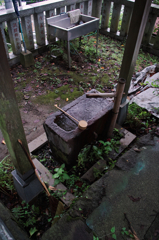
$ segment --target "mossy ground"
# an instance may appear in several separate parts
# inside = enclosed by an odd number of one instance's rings
[[[99,35],[98,54],[96,54],[96,35],[85,37],[83,37],[81,46],[79,49],[79,41],[75,39],[71,43],[71,52],[72,66],[69,70],[67,66],[66,50],[63,45],[59,42],[50,46],[50,51],[36,57],[35,60],[35,66],[25,69],[20,65],[16,66],[16,68],[12,68],[12,76],[18,102],[20,103],[25,97],[27,95],[29,100],[36,104],[45,104],[43,105],[53,104],[58,98],[59,104],[61,101],[63,106],[68,98],[68,102],[73,100],[90,90],[94,88],[102,92],[111,92],[118,80],[124,49],[125,43],[117,41],[103,35]],[[159,58],[144,52],[140,50],[135,69],[135,72],[139,71],[148,66],[158,62]],[[51,57],[54,52],[55,48],[58,56],[57,59]]]

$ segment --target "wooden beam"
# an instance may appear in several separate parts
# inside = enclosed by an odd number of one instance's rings
[[[14,165],[20,176],[25,175],[28,171],[32,172],[32,167],[17,140],[20,139],[27,150],[29,152],[27,143],[23,127],[19,110],[14,89],[13,82],[11,76],[5,49],[1,31],[0,32],[0,51],[1,55],[0,62],[0,127],[4,138],[6,143]]]

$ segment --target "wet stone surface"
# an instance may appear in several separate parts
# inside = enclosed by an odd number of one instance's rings
[[[105,109],[109,104],[113,100],[110,100],[102,98],[86,98],[82,99],[69,109],[68,108],[67,113],[77,119],[78,121],[83,120],[87,121],[91,120],[97,116],[100,112],[105,111]],[[63,113],[55,119],[55,122],[58,126],[66,131],[70,131],[76,129],[78,125],[78,123]]]
[[[86,94],[85,94],[74,101],[64,107],[63,110],[79,121],[83,120],[87,121],[88,125],[87,129],[83,131],[78,128],[78,123],[66,116],[60,111],[58,111],[49,116],[44,123],[44,127],[52,152],[54,156],[57,160],[61,160],[69,165],[76,160],[79,152],[84,146],[84,145],[89,143],[94,140],[94,131],[98,136],[102,134],[106,136],[109,126],[111,119],[111,111],[113,107],[113,100],[106,98],[86,98]],[[99,92],[96,90],[91,90],[90,93]]]

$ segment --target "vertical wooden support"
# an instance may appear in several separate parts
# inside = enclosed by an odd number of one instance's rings
[[[123,105],[126,101],[129,88],[136,61],[140,47],[145,28],[149,13],[150,10],[151,0],[142,0],[142,5],[140,0],[136,0],[134,4],[133,12],[132,16],[129,30],[124,53],[122,64],[119,77],[122,78],[126,79],[126,83],[122,100]],[[124,122],[126,118],[127,110],[128,105],[127,104],[122,108],[121,109],[118,118],[118,122],[120,125]]]
[[[8,59],[9,57],[9,56],[7,44],[5,35],[4,30],[1,22],[0,25],[0,30],[2,34],[4,44],[7,57]]]
[[[67,8],[66,12],[71,11],[76,9],[76,4],[71,4],[73,5],[69,5],[65,8]]]
[[[7,22],[8,28],[9,36],[11,43],[12,49],[14,54],[20,54],[21,52],[21,41],[19,31],[19,25],[17,19],[15,19]]]
[[[92,16],[95,17],[100,18],[101,14],[102,0],[93,0],[92,12]]]
[[[60,10],[60,14],[64,14],[65,12],[65,7],[61,7]]]
[[[148,18],[145,30],[143,37],[142,44],[145,45],[149,45],[151,38],[152,34],[155,24],[157,17],[157,15],[153,14],[150,13]]]
[[[23,143],[28,152],[29,152],[27,143],[23,127],[19,110],[14,90],[13,82],[10,74],[8,62],[1,33],[0,31],[0,50],[1,54],[0,63],[0,126],[3,136],[5,140],[14,165],[16,169],[19,173],[21,175],[23,175],[30,170],[32,170],[32,167],[17,140],[20,139]]]
[[[102,12],[102,19],[101,28],[107,30],[109,24],[109,20],[111,7],[111,2],[109,2],[106,0],[103,1]]]
[[[92,16],[92,0],[89,0],[88,3],[88,15],[91,16]]]
[[[119,20],[120,18],[121,4],[115,3],[114,4],[112,18],[111,22],[110,31],[110,32],[115,33],[118,31]]]
[[[84,14],[84,9],[85,5],[84,2],[81,2],[79,6],[79,7],[81,14]]]
[[[46,23],[47,35],[47,39],[49,43],[54,42],[55,42],[55,40],[56,38],[50,35],[49,30],[49,28],[47,24],[47,20]],[[46,11],[46,18],[52,17],[55,16],[55,9],[48,11]]]
[[[125,37],[127,36],[129,27],[132,14],[132,10],[134,10],[130,7],[126,6],[125,5],[124,10],[122,22],[120,33],[120,36]]]
[[[84,14],[87,15],[88,15],[88,1],[85,1],[84,4]]]
[[[60,8],[56,8],[56,15],[59,15],[60,13]]]
[[[159,31],[158,29],[157,35],[155,39],[155,40],[154,44],[153,49],[159,50]]]
[[[34,19],[35,27],[36,35],[37,45],[41,45],[39,46],[45,45],[45,37],[44,22],[44,13],[42,12],[40,13],[34,13]]]
[[[34,48],[33,33],[32,29],[32,25],[31,16],[25,16],[27,17],[22,17],[21,19],[23,32],[26,46],[27,50],[33,50]]]

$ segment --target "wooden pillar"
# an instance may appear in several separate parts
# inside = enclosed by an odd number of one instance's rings
[[[7,44],[5,35],[4,30],[2,23],[0,23],[0,30],[2,34],[3,39],[6,52],[7,56],[8,59],[9,57],[9,56]]]
[[[122,99],[122,104],[126,102],[128,92],[131,80],[134,70],[136,62],[136,61],[140,47],[144,32],[149,13],[150,10],[151,0],[142,0],[142,5],[140,0],[136,0],[134,4],[134,8],[133,11],[129,30],[124,53],[122,64],[119,77],[122,78],[126,79],[126,83],[125,87],[124,92],[125,93]],[[118,120],[117,122],[122,125],[126,118],[127,110],[128,105],[125,105],[124,107],[120,109]]]
[[[46,23],[47,35],[47,39],[49,43],[55,42],[56,38],[50,35],[49,29],[50,29],[47,24],[47,20]],[[46,18],[52,17],[55,16],[55,9],[51,9],[53,10],[46,11]]]
[[[159,31],[158,29],[157,36],[155,38],[155,43],[154,41],[153,49],[159,50]]]
[[[32,170],[32,167],[30,163],[24,153],[21,147],[17,141],[19,138],[23,143],[28,152],[28,147],[23,127],[19,110],[14,90],[13,82],[11,77],[7,58],[1,33],[0,34],[0,51],[1,55],[0,62],[0,126],[3,136],[5,140],[14,165],[16,169],[20,175],[25,175],[28,171]]]
[[[109,20],[111,7],[111,2],[107,2],[106,0],[103,1],[102,12],[102,19],[101,28],[107,30],[109,24]]]
[[[21,19],[23,32],[26,46],[27,50],[33,50],[34,48],[33,34],[32,25],[31,16],[25,16],[27,17],[22,17]]]
[[[89,0],[88,3],[88,15],[91,16],[92,16],[92,0]]]
[[[20,197],[27,202],[29,202],[39,194],[43,189],[43,188],[36,176],[33,168],[25,154],[22,148],[18,142],[18,138],[22,141],[23,145],[29,154],[28,147],[24,131],[20,114],[14,90],[13,82],[10,74],[8,62],[3,41],[2,35],[0,30],[0,51],[1,55],[0,62],[0,127],[7,146],[9,152],[15,168],[12,172],[13,179],[15,187]]]
[[[131,7],[125,6],[123,16],[121,28],[120,32],[120,36],[125,37],[127,36],[129,27],[132,14],[132,10],[133,10]]]
[[[76,4],[71,4],[73,5],[68,5],[67,8],[66,12],[70,11],[75,10],[76,6]]]
[[[113,12],[111,21],[110,32],[115,33],[118,31],[119,20],[120,18],[121,4],[115,3],[114,2]]]
[[[142,44],[145,45],[149,45],[151,39],[152,33],[154,29],[155,24],[157,17],[157,15],[150,13],[148,19],[145,29],[144,36],[143,34]]]
[[[93,1],[92,16],[95,17],[100,18],[101,13],[102,1],[103,0],[93,0]]]
[[[44,44],[45,46],[45,36],[44,21],[44,13],[42,12],[40,13],[34,13],[34,19],[35,27],[36,35],[37,45],[43,46]]]
[[[21,49],[21,42],[19,30],[19,24],[17,20],[18,19],[15,19],[7,22],[8,28],[9,37],[11,42],[12,49],[14,54],[20,54],[22,50]]]

